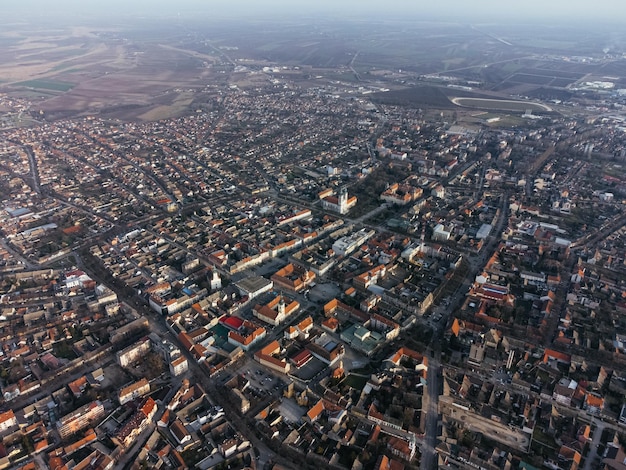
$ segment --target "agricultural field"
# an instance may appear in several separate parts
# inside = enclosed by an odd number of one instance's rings
[[[53,91],[64,92],[71,90],[75,85],[72,83],[54,80],[49,80],[41,79],[39,80],[30,80],[16,83],[15,86],[23,86],[29,88],[36,89],[40,89]]]
[[[0,91],[31,100],[47,120],[92,114],[109,118],[155,120],[179,116],[202,108],[202,99],[219,87],[230,86],[248,90],[267,86],[273,78],[290,80],[303,89],[338,83],[356,90],[362,85],[392,90],[369,95],[373,101],[384,104],[417,106],[426,110],[458,110],[449,97],[463,98],[507,99],[511,96],[524,96],[550,100],[568,99],[571,88],[591,77],[626,77],[626,59],[588,61],[565,59],[570,50],[596,51],[602,42],[602,35],[582,35],[556,27],[528,32],[528,26],[511,27],[381,19],[373,22],[326,18],[313,23],[249,20],[240,23],[192,22],[189,31],[182,31],[171,21],[161,20],[140,25],[121,22],[115,28],[101,29],[97,25],[65,28],[54,22],[44,23],[38,31],[28,24],[10,34],[0,33]],[[510,104],[483,102],[479,109],[544,112],[548,110],[524,103],[520,109]],[[478,102],[462,101],[458,105],[476,107]],[[264,67],[277,68],[277,73],[261,73]],[[626,87],[626,83],[620,78],[615,87]]]

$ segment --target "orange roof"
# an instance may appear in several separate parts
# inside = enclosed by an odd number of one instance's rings
[[[34,443],[34,450],[37,454],[37,452],[41,452],[44,449],[49,446],[47,439],[44,438],[44,439]]]
[[[150,397],[148,397],[143,404],[141,408],[141,410],[145,416],[150,416],[156,406],[157,406],[155,400]]]
[[[421,354],[415,351],[405,347],[401,347],[391,358],[391,360],[395,365],[399,364],[403,357],[407,357],[415,360],[421,362],[426,365],[428,359]]]
[[[68,386],[74,395],[80,395],[82,392],[81,388],[87,385],[87,380],[85,376],[83,376],[69,383]]]
[[[77,450],[93,441],[97,440],[97,436],[93,429],[89,427],[85,433],[84,437],[78,441],[68,446],[64,447],[64,452],[69,455]]]
[[[571,356],[567,354],[557,351],[550,349],[546,349],[544,353],[543,363],[547,363],[550,359],[555,359],[563,362],[570,363],[571,361]]]
[[[451,329],[452,333],[456,336],[458,337],[460,332],[460,326],[459,322],[457,318],[455,318],[452,324]]]
[[[331,330],[335,330],[338,328],[339,324],[338,320],[333,317],[327,319],[322,322],[322,326],[324,326]]]
[[[588,406],[597,408],[601,408],[604,406],[604,402],[603,398],[591,394],[587,394],[586,397],[586,401]]]
[[[313,320],[311,316],[308,316],[304,319],[299,323],[298,323],[297,327],[300,331],[304,331],[313,326]]]
[[[307,417],[308,417],[310,421],[314,421],[319,418],[321,414],[325,409],[324,404],[322,399],[320,399],[307,413]]]
[[[377,424],[375,425],[369,440],[370,442],[374,442],[375,443],[377,441],[380,434],[381,430],[380,426]]]
[[[182,343],[183,347],[189,352],[192,348],[194,344],[192,340],[186,332],[181,332],[178,336],[178,340]]]
[[[0,414],[0,423],[3,423],[7,421],[15,419],[15,416],[13,410],[8,410],[8,411],[1,413]]]
[[[138,390],[142,389],[149,386],[149,381],[145,378],[143,378],[123,388],[119,392],[119,396],[122,397],[133,393]]]
[[[269,355],[273,354],[280,350],[280,345],[278,341],[274,340],[257,352],[259,353]]]
[[[80,232],[81,228],[80,225],[75,225],[62,229],[63,233],[69,235],[69,234],[73,234],[79,232]]]

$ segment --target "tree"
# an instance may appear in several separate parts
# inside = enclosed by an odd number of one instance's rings
[[[152,351],[145,355],[144,362],[147,374],[153,378],[158,376],[165,371],[165,366],[164,361],[160,355]]]

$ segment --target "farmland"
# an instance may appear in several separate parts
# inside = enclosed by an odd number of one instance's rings
[[[156,120],[179,116],[200,108],[217,87],[229,85],[247,90],[266,86],[270,80],[288,79],[303,89],[316,88],[321,84],[346,86],[353,93],[363,93],[362,86],[369,86],[370,99],[376,103],[417,107],[427,110],[461,111],[459,106],[469,109],[547,112],[546,108],[527,102],[501,101],[516,95],[539,99],[564,100],[571,96],[571,89],[591,78],[598,80],[609,74],[619,77],[626,75],[626,60],[565,60],[563,54],[575,47],[584,52],[598,47],[599,38],[561,33],[560,28],[533,31],[533,41],[524,40],[529,35],[525,28],[489,26],[451,25],[439,22],[378,19],[373,23],[324,17],[312,24],[251,20],[227,26],[216,21],[190,23],[193,34],[184,33],[165,20],[139,28],[122,22],[114,30],[91,26],[62,28],[57,24],[43,24],[38,30],[27,26],[8,35],[0,33],[0,91],[35,101],[47,120],[94,113],[109,118]],[[626,87],[621,78],[615,87]],[[449,100],[452,96],[460,99],[454,103]]]
[[[35,89],[39,89],[55,91],[64,92],[71,90],[75,84],[67,82],[52,80],[45,80],[41,79],[39,80],[30,80],[16,83],[16,85]]]

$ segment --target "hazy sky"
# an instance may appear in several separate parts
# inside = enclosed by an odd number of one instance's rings
[[[0,15],[18,10],[22,14],[37,16],[49,14],[72,14],[101,16],[130,15],[141,14],[145,15],[193,12],[215,16],[232,15],[250,16],[255,15],[309,15],[316,14],[378,17],[385,16],[437,16],[443,19],[447,17],[457,19],[465,17],[469,21],[476,21],[481,18],[491,21],[500,18],[512,21],[547,21],[564,22],[573,19],[604,19],[616,22],[626,22],[626,0],[620,0],[227,0],[19,0],[4,0],[0,6]]]

